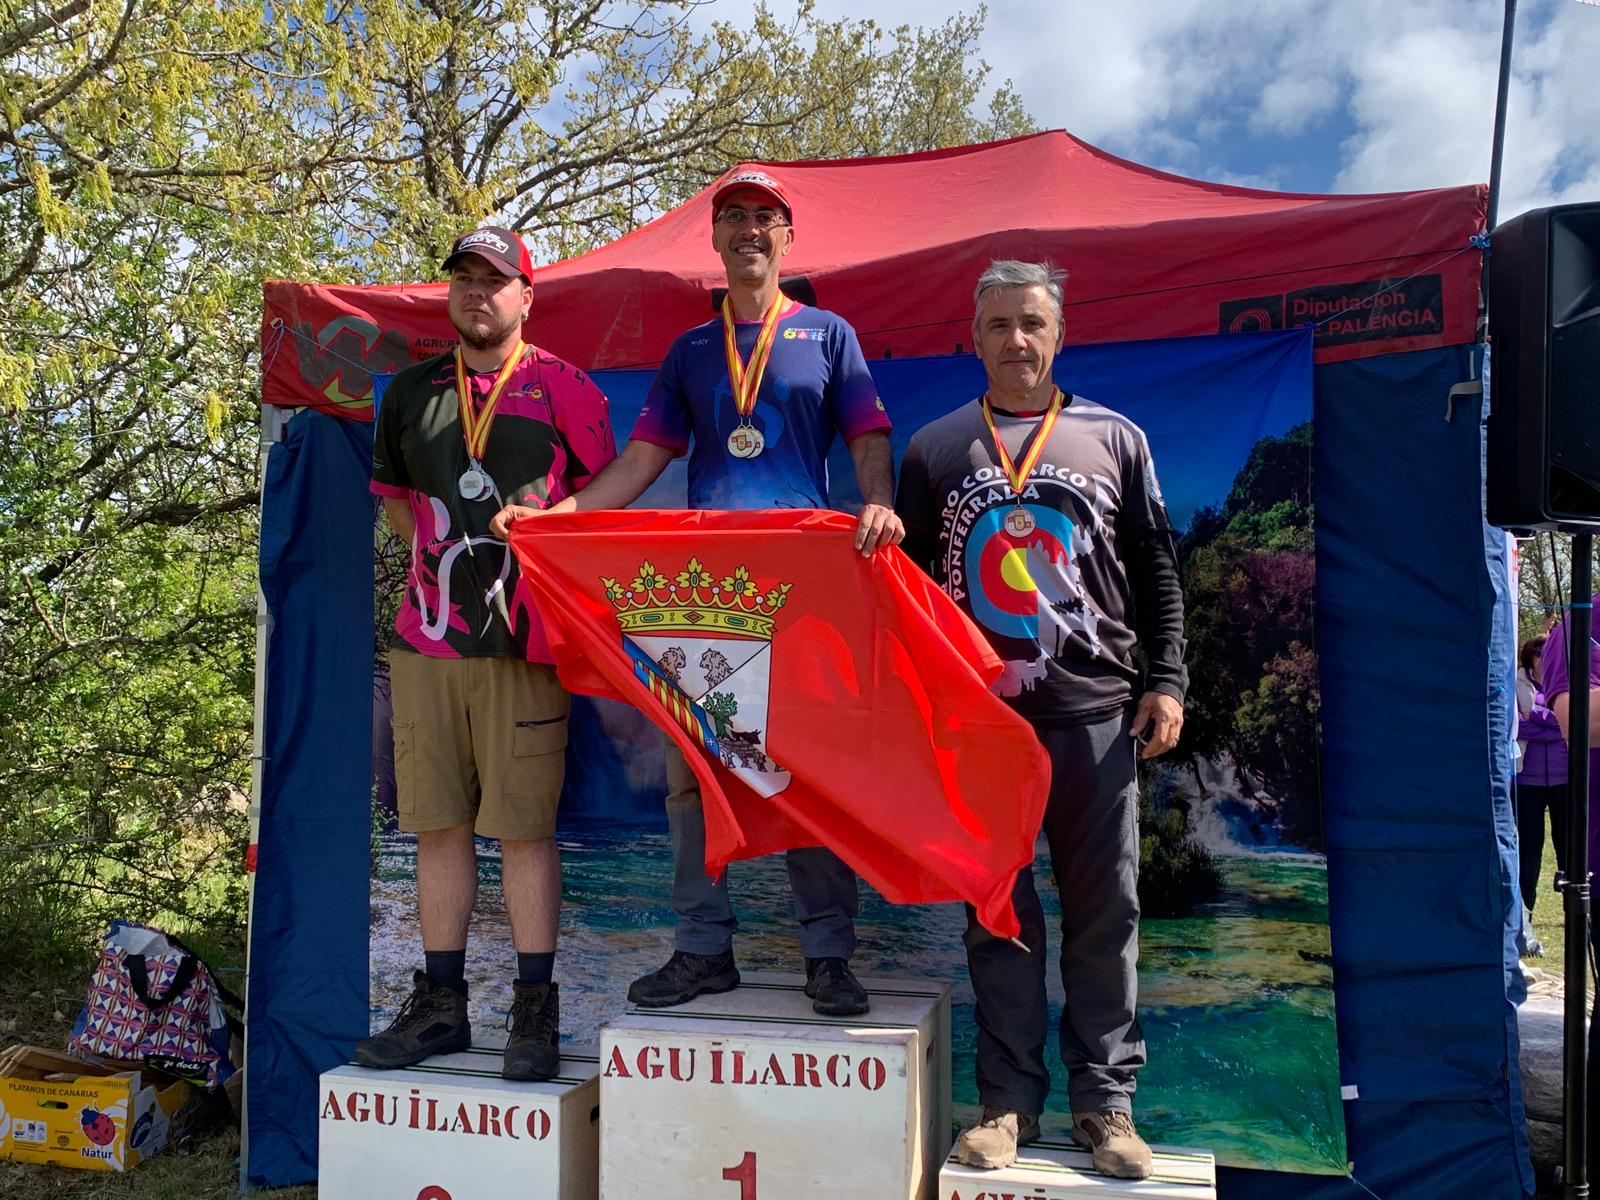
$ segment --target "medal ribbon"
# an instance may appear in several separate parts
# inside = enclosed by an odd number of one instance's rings
[[[474,415],[471,390],[459,345],[455,352],[455,369],[460,418],[468,453],[474,465],[480,463],[500,397],[510,377],[522,359],[525,345],[519,337],[513,349],[501,369],[480,411]]]
[[[785,295],[779,290],[765,315],[747,366],[740,358],[736,342],[735,325],[729,298],[724,297],[721,309],[724,327],[725,354],[737,412],[743,418],[748,418],[755,408],[756,400],[776,335],[779,313],[785,302]]]
[[[999,434],[987,392],[982,398],[981,407],[984,420],[993,440],[999,461],[1014,492],[1019,498],[1028,478],[1043,452],[1046,442],[1063,406],[1064,396],[1058,386],[1054,391],[1050,404],[1020,463],[1014,462]]]

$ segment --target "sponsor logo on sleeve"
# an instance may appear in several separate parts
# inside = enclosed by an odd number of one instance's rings
[[[1147,493],[1149,497],[1158,507],[1165,508],[1164,500],[1153,463],[1152,459],[1146,458],[1144,465],[1144,478]]]

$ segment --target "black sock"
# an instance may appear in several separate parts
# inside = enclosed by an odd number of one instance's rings
[[[465,948],[457,950],[439,951],[425,951],[425,973],[431,985],[447,987],[462,995],[467,995],[467,985],[464,977],[465,957]]]
[[[518,981],[526,987],[551,982],[553,976],[554,952],[542,953],[527,953],[517,952]]]

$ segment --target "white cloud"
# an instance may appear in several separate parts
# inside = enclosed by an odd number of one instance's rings
[[[1227,0],[992,0],[980,49],[995,82],[1010,78],[1035,119],[1154,166],[1204,178],[1266,184],[1311,171],[1315,187],[1331,191],[1389,191],[1486,181],[1488,174],[1503,3],[1499,0]],[[1528,0],[1519,13],[1501,217],[1538,205],[1600,197],[1600,91],[1593,83],[1600,61],[1600,8],[1565,0]],[[977,5],[974,0],[876,0],[868,12],[882,25],[933,24]],[[819,11],[830,17],[863,15],[859,0],[819,0]],[[1283,162],[1261,163],[1244,142],[1268,142]],[[723,6],[709,4],[710,16],[731,16]]]

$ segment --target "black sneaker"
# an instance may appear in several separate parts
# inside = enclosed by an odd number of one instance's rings
[[[704,955],[675,951],[663,967],[634,981],[628,990],[628,1001],[642,1007],[668,1007],[682,1004],[699,995],[725,992],[738,986],[740,978],[731,949],[717,955]]]
[[[360,1041],[354,1050],[357,1065],[377,1069],[396,1069],[412,1065],[432,1055],[467,1050],[472,1045],[466,995],[446,986],[431,984],[424,972],[414,972],[414,989],[389,1027]]]
[[[508,1080],[543,1081],[554,1078],[559,1072],[559,1003],[558,984],[552,983],[526,985],[514,980],[514,1002],[505,1023],[509,1034],[503,1057],[502,1077]]]
[[[870,1010],[869,996],[854,975],[846,959],[841,957],[806,958],[806,995],[812,998],[814,1011],[825,1016],[847,1016],[864,1014]]]

